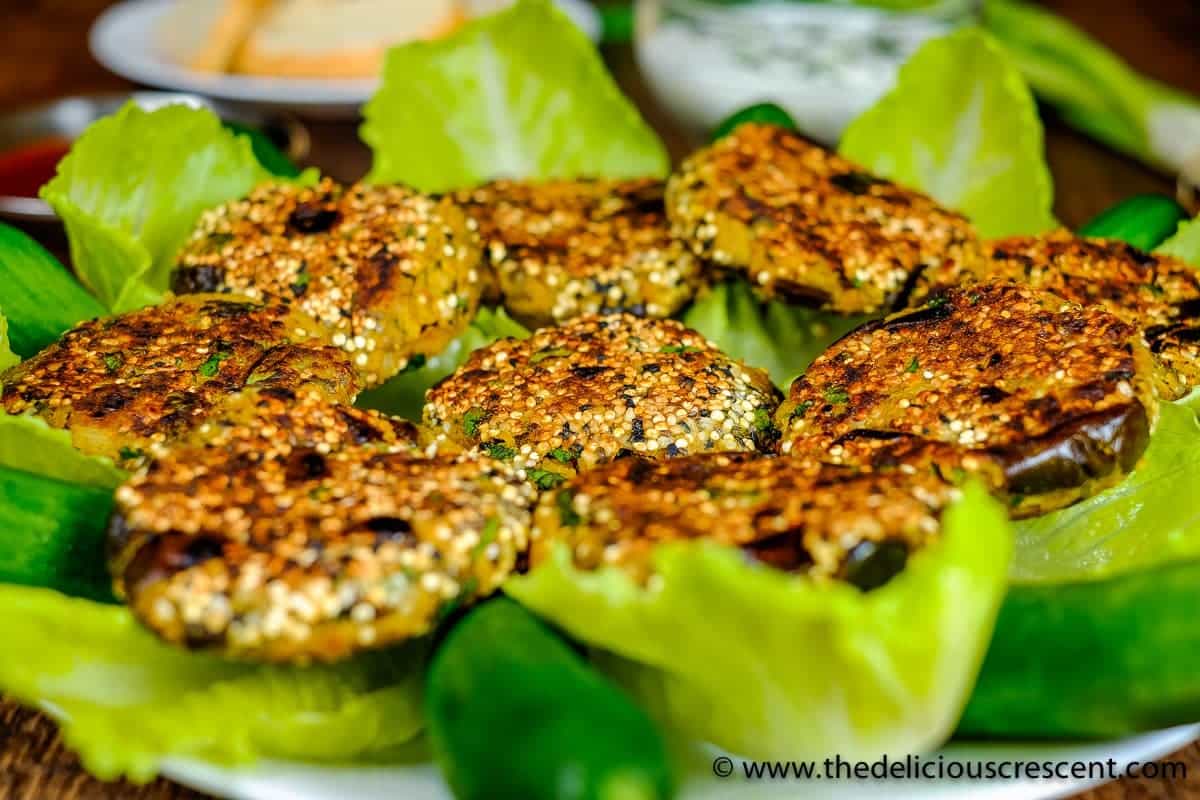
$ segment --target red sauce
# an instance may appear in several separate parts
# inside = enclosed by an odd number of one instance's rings
[[[0,195],[20,197],[37,197],[40,187],[54,177],[58,163],[67,153],[71,145],[69,140],[55,137],[38,140],[0,153]]]

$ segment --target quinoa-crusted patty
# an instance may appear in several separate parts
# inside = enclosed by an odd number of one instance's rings
[[[651,554],[657,544],[679,540],[706,540],[738,548],[751,557],[780,569],[846,580],[867,590],[882,584],[903,567],[909,554],[933,540],[939,532],[941,511],[958,494],[954,486],[927,470],[868,472],[801,459],[732,453],[698,455],[661,462],[633,455],[577,477],[558,490],[544,495],[535,513],[530,566],[537,567],[559,543],[567,545],[577,568],[590,569],[611,565],[627,570],[642,583],[652,575]]]
[[[780,396],[764,371],[742,365],[720,352],[699,334],[674,321],[643,319],[624,314],[586,316],[560,327],[541,329],[525,340],[505,339],[477,351],[453,374],[428,392],[423,421],[443,438],[515,463],[546,489],[568,474],[602,464],[627,451],[670,457],[708,451],[771,450],[778,435],[770,421]]]
[[[51,346],[2,375],[4,408],[8,413],[38,415],[54,427],[70,430],[75,446],[86,453],[112,457],[127,466],[138,461],[147,447],[174,439],[197,425],[227,398],[249,384],[294,390],[306,386],[316,388],[329,399],[350,402],[360,388],[356,374],[342,351],[321,344],[316,323],[298,310],[279,304],[267,305],[228,295],[195,295],[170,300],[162,305],[80,324]]]
[[[308,396],[291,397],[268,391],[254,395],[224,423],[206,426],[184,445],[168,450],[118,489],[109,545],[117,589],[143,623],[169,642],[263,661],[334,661],[362,649],[394,643],[428,633],[449,604],[467,603],[493,592],[527,550],[533,490],[506,464],[457,456],[424,457],[413,445],[411,424]]]
[[[697,255],[744,274],[765,298],[812,305],[844,314],[886,310],[924,270],[947,270],[949,265],[978,259],[976,232],[965,218],[940,206],[929,197],[868,174],[858,165],[815,145],[788,129],[750,122],[688,158],[668,182],[665,204],[675,232]]]
[[[952,444],[999,462],[1004,472],[1004,489],[1019,516],[1061,507],[1115,483],[1131,470],[1145,448],[1157,409],[1152,387],[1155,366],[1136,328],[1095,306],[1081,307],[1049,293],[1007,281],[965,287],[945,293],[926,306],[865,325],[833,345],[791,386],[789,397],[777,413],[782,452],[828,459],[849,443],[865,454],[886,448],[853,445],[853,440],[884,439],[892,432]],[[840,457],[852,462],[852,451]]]
[[[402,186],[353,186],[346,189],[327,179],[314,188],[275,183],[259,186],[247,197],[205,212],[178,260],[172,286],[177,293],[229,291],[257,298],[272,298],[292,302],[323,324],[326,338],[350,353],[367,386],[372,386],[403,370],[414,355],[434,356],[466,328],[478,305],[480,294],[478,237],[460,208],[451,199],[426,197]]]
[[[479,225],[485,256],[496,273],[505,306],[515,318],[532,327],[560,323],[589,312],[627,311],[639,316],[669,317],[691,299],[702,280],[699,262],[671,233],[666,219],[661,181],[650,178],[634,180],[555,180],[539,182],[498,181],[457,193],[456,198]]]
[[[1097,305],[1143,331],[1152,351],[1166,368],[1160,372],[1159,393],[1167,399],[1176,399],[1200,383],[1200,271],[1171,256],[1147,253],[1117,240],[1078,237],[1065,230],[1041,236],[1008,238],[988,243],[985,276],[991,279],[1008,278],[1050,291],[1063,298],[1086,305]]]

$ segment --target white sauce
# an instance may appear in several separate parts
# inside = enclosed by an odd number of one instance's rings
[[[1200,185],[1200,110],[1193,105],[1181,103],[1161,103],[1151,107],[1147,115],[1147,130],[1149,145],[1152,155],[1172,170],[1180,172],[1194,185]]]
[[[790,1],[724,5],[668,0],[669,12],[650,2],[639,7],[637,57],[647,82],[663,104],[688,127],[704,133],[729,114],[756,102],[774,102],[787,110],[806,134],[830,144],[835,143],[846,125],[890,88],[900,65],[925,41],[950,30],[950,22],[918,14],[895,14],[868,7]]]

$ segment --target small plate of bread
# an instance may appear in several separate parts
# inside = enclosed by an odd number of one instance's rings
[[[388,47],[411,41],[435,39],[448,34],[475,17],[502,8],[509,0],[126,0],[105,11],[91,31],[90,46],[97,60],[111,71],[136,82],[206,95],[226,101],[273,107],[323,117],[352,117],[375,90]],[[595,40],[600,27],[594,9],[583,0],[558,0],[561,7]]]

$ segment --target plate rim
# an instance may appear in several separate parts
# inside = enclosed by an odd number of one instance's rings
[[[197,72],[163,58],[156,52],[149,37],[142,35],[167,13],[175,0],[123,0],[104,10],[94,22],[88,34],[89,51],[105,69],[130,81],[157,87],[198,94],[225,101],[339,114],[354,113],[373,95],[379,84],[379,78],[349,79],[295,78],[210,74]],[[582,0],[555,0],[593,41],[597,41],[601,32],[598,12]]]
[[[123,0],[106,9],[96,20],[89,32],[88,40],[91,53],[102,66],[121,77],[139,83],[194,93],[229,101],[282,105],[309,108],[357,106],[369,99],[379,82],[376,78],[349,80],[280,78],[246,76],[212,75],[196,72],[161,58],[145,38],[132,35],[150,28],[168,11],[175,0]],[[138,40],[141,46],[129,48],[131,40]]]
[[[386,781],[392,797],[451,798],[450,791],[431,761],[402,766],[370,765],[323,765],[319,763],[264,759],[250,767],[230,768],[194,759],[168,758],[161,766],[161,774],[185,786],[235,800],[332,799],[345,796],[344,792],[297,794],[295,778],[287,779],[288,769],[335,779],[339,772],[355,772],[374,781]],[[1046,759],[1074,761],[1103,760],[1118,753],[1117,763],[1124,768],[1130,761],[1157,761],[1200,737],[1200,723],[1192,723],[1109,740],[1087,741],[1014,741],[986,740],[952,741],[941,752],[963,759],[1012,758],[1041,761]],[[1051,800],[1066,797],[1108,782],[1104,779],[1080,779],[1058,780],[1000,780],[963,783],[931,781],[907,781],[900,783],[865,781],[849,784],[853,786],[939,786],[938,797],[947,800],[958,797],[1035,800]],[[685,781],[679,796],[683,800],[693,797],[736,797],[729,789],[743,786],[748,799],[769,782],[720,783],[694,776]],[[824,794],[813,783],[792,785],[795,797]],[[411,770],[411,780],[400,783],[392,773],[397,770]],[[961,793],[947,790],[947,785],[962,785]],[[907,797],[917,797],[925,793],[910,793]],[[717,793],[703,791],[706,786]]]

